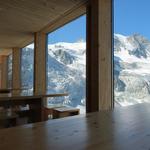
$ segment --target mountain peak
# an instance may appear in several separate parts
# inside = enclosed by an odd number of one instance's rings
[[[142,35],[138,33],[136,33],[134,34],[128,37],[130,38],[128,39],[132,38],[137,41],[139,42],[143,42],[141,43],[146,42],[150,42],[147,38]]]
[[[114,39],[114,49],[115,53],[123,53],[123,57],[126,53],[126,57],[129,57],[133,59],[133,57],[140,58],[145,58],[145,59],[149,57],[150,57],[150,41],[142,35],[138,33],[135,33],[135,34],[128,36],[121,35],[119,34],[115,34]]]

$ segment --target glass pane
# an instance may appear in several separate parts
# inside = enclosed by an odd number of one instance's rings
[[[29,45],[27,46],[22,49],[21,64],[21,78],[22,84],[21,86],[23,90],[22,89],[22,94],[32,94],[33,92],[33,84],[34,80],[33,82],[34,78],[33,76],[34,70],[34,44]]]
[[[12,55],[11,53],[8,57],[8,88],[12,88]]]
[[[51,98],[49,101],[49,105],[66,105],[80,108],[81,113],[85,112],[85,108],[86,80],[86,44],[85,40],[86,34],[86,17],[85,15],[71,22],[59,29],[49,34],[48,35],[48,46],[47,67],[47,89],[48,93],[66,93],[64,92],[70,93],[68,97],[55,98]]]
[[[150,4],[150,0],[115,0],[114,7],[114,24],[115,22],[114,29],[115,32],[114,37],[114,98],[116,106],[126,106],[146,102],[150,102],[150,33],[149,29],[150,25],[149,16],[150,9],[149,8]]]

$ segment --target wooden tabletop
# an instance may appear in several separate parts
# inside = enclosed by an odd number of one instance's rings
[[[55,97],[68,96],[68,93],[60,93],[48,94],[34,95],[22,95],[24,96],[18,95],[12,95],[11,93],[9,94],[1,94],[0,97],[0,101],[3,100],[14,100],[27,99],[31,99],[32,98],[33,99],[42,98]]]
[[[9,129],[0,130],[0,150],[149,150],[150,148],[150,104],[138,104],[140,105],[130,106],[125,108],[117,109],[113,111],[108,111],[93,113],[86,115],[70,117],[62,119],[51,120],[46,122],[33,124],[28,125]]]
[[[17,91],[26,90],[30,90],[27,88],[0,88],[0,92],[6,92],[4,91],[8,92],[7,91],[9,92],[17,90]]]

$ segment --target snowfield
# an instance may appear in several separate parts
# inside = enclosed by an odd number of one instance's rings
[[[85,83],[86,75],[86,70],[85,66],[86,62],[86,44],[85,42],[81,42],[71,43],[60,42],[55,44],[48,45],[47,66],[47,87],[48,93],[61,93],[68,92],[69,96],[57,98],[50,98],[48,102],[48,105],[68,105],[74,107],[80,108],[80,113],[85,113],[85,96],[86,90],[85,92],[86,82]],[[32,52],[34,48],[34,44],[30,45],[24,49],[24,61],[23,65],[24,67],[24,71],[23,75],[24,77],[25,85],[29,87],[32,82],[31,81],[31,76],[29,79],[29,74],[31,74],[33,67],[28,70],[30,70],[27,75],[25,74],[26,70],[30,66],[31,66],[33,59],[33,54],[29,54],[28,51]]]
[[[126,106],[139,103],[146,102],[150,102],[150,41],[144,37],[138,34],[135,34],[130,36],[126,36],[118,34],[115,34],[114,37],[114,97],[116,106]],[[86,100],[85,101],[86,77],[86,43],[82,41],[82,42],[71,43],[67,43],[63,42],[48,45],[47,66],[47,89],[49,93],[57,93],[68,92],[70,96],[66,97],[57,98],[51,98],[48,104],[50,105],[54,104],[55,105],[63,104],[71,106],[80,108],[84,113]],[[32,87],[31,83],[33,82],[33,74],[32,76],[33,67],[31,62],[33,62],[33,51],[34,45],[32,44],[24,49],[23,78],[25,86]],[[28,72],[25,70],[28,69]]]
[[[148,40],[144,37],[138,34],[136,34],[129,36],[125,36],[117,34],[115,34],[114,37],[114,80],[115,86],[114,84],[115,90],[114,92],[116,105],[119,106],[126,106],[144,102],[150,102],[150,41]]]

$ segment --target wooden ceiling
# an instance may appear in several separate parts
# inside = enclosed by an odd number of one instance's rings
[[[85,3],[85,0],[0,0],[0,49],[6,48],[19,47],[23,47],[33,41],[33,36],[34,32],[38,32],[39,31],[45,27],[52,24],[53,22],[68,12],[73,9],[78,5]]]

